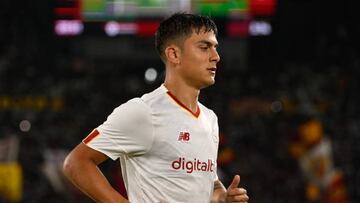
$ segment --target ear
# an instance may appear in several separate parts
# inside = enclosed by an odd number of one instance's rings
[[[175,64],[179,64],[180,62],[180,54],[181,54],[180,50],[177,46],[173,45],[169,46],[165,49],[165,54],[168,61]]]

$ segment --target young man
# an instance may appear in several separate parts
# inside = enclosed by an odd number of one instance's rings
[[[186,202],[191,203],[226,202],[247,202],[248,197],[244,188],[238,188],[241,179],[237,174],[230,186],[226,190],[218,178],[216,172],[216,165],[218,145],[218,126],[216,114],[198,102],[198,97],[201,89],[215,83],[216,64],[221,60],[216,49],[218,44],[216,37],[217,29],[213,21],[207,17],[190,14],[177,13],[171,16],[160,24],[156,34],[156,47],[166,67],[166,74],[164,84],[152,92],[144,95],[140,98],[135,98],[121,105],[112,112],[104,123],[98,127],[91,133],[69,154],[64,163],[64,172],[71,181],[85,193],[96,201],[110,203],[114,202],[151,203],[161,202],[172,203]],[[120,157],[120,162],[129,200],[121,196],[109,183],[99,170],[97,166],[109,157],[114,160]]]

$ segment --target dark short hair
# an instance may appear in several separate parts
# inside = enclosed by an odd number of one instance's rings
[[[164,60],[164,51],[169,42],[175,42],[179,40],[184,39],[189,36],[194,32],[198,33],[201,31],[208,32],[213,31],[216,36],[217,34],[217,29],[216,25],[213,20],[206,16],[184,13],[175,13],[161,22],[155,34],[155,46],[157,51],[162,59]]]

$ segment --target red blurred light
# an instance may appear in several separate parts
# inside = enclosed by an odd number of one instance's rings
[[[250,0],[249,5],[250,3],[250,14],[253,16],[270,16],[274,15],[277,1],[275,0]]]
[[[69,17],[71,17],[73,19],[79,19],[81,18],[80,9],[78,8],[55,8],[55,14],[56,14],[58,18]]]
[[[244,37],[248,36],[249,32],[249,21],[235,21],[233,22],[229,22],[226,27],[228,36],[233,37]]]
[[[141,21],[137,22],[137,35],[140,36],[144,37],[145,36],[154,36],[155,33],[160,23],[159,21]]]

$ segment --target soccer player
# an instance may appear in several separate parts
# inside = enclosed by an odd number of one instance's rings
[[[153,91],[138,98],[134,98],[114,109],[105,122],[92,131],[67,157],[64,163],[64,172],[71,181],[86,194],[97,202],[116,203],[122,202],[143,203],[156,203],[160,202],[171,203],[248,202],[248,197],[245,189],[239,188],[240,176],[236,174],[230,186],[226,189],[218,178],[216,172],[216,164],[218,148],[218,124],[216,114],[198,102],[200,90],[215,83],[216,66],[220,59],[217,50],[217,28],[214,22],[209,18],[204,16],[182,13],[176,13],[161,22],[155,36],[156,48],[166,67],[166,74],[164,83]],[[119,158],[129,201],[120,195],[109,183],[97,166],[109,157],[114,160]]]

